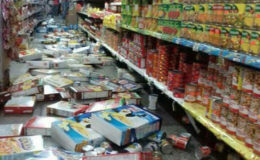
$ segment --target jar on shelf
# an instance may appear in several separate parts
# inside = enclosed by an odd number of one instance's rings
[[[250,31],[244,30],[243,30],[241,34],[241,47],[240,48],[241,52],[249,53],[250,43]]]
[[[255,20],[254,15],[254,11],[255,5],[253,4],[246,4],[245,11],[243,19],[243,27],[246,28],[250,29],[253,28],[254,22],[254,18]]]
[[[260,32],[254,31],[252,33],[251,31],[250,42],[250,46],[249,53],[250,53],[256,56],[260,56]]]

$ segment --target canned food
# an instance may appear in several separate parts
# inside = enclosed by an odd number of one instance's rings
[[[112,150],[112,147],[110,143],[105,141],[101,143],[100,146],[101,147],[106,149],[107,150]]]
[[[249,148],[253,148],[253,142],[257,127],[258,127],[255,123],[249,120],[248,121],[246,127],[245,143],[247,147],[248,146]]]
[[[206,157],[210,155],[211,154],[211,150],[210,147],[206,146],[204,146],[200,147],[195,153],[195,157],[198,159],[201,159]]]
[[[184,94],[185,92],[184,88],[176,88],[175,90],[174,88],[173,95],[174,97],[179,98],[184,98]]]
[[[202,105],[207,107],[208,106],[210,101],[209,100],[210,97],[212,92],[212,88],[204,87],[203,87],[202,91],[202,95],[201,99],[202,97],[201,103]]]
[[[178,148],[181,149],[186,149],[187,145],[189,141],[189,137],[188,139],[186,135],[186,137],[180,136],[182,137],[179,137],[175,135],[171,135],[168,137],[170,141],[173,146]]]
[[[150,142],[146,145],[145,146],[143,149],[144,152],[149,152],[158,151],[159,149],[159,148],[156,142]]]
[[[191,138],[191,134],[186,132],[183,133],[182,134],[181,132],[180,137],[186,138],[188,141],[189,142]]]
[[[96,155],[99,155],[104,154],[106,150],[104,149],[106,148],[98,147],[93,150],[98,154]]]
[[[255,81],[253,91],[254,96],[259,97],[260,97],[260,73],[258,72],[256,72],[255,75],[255,79],[254,83]]]
[[[95,148],[91,145],[87,145],[82,148],[82,149],[84,152],[88,152],[93,150]]]
[[[220,126],[225,129],[227,124],[227,118],[229,110],[228,107],[224,106],[223,106],[221,110],[220,121]]]
[[[223,106],[223,102],[221,98],[219,97],[213,96],[211,97],[210,98],[210,102],[207,108],[206,112],[206,116],[214,122],[217,123],[219,123],[220,119],[221,110]]]
[[[243,72],[242,88],[242,91],[246,92],[251,93],[253,92],[253,88],[255,79],[254,80],[255,74],[255,72],[249,69],[244,69]]]
[[[233,135],[237,134],[236,133],[237,124],[238,118],[238,113],[231,111],[228,112],[227,120],[227,124],[226,128],[228,132],[229,133]]]
[[[257,122],[258,120],[258,116],[260,113],[260,98],[253,96],[251,98],[251,102],[250,107],[248,112],[248,116],[251,121],[253,122]]]
[[[130,153],[141,152],[142,151],[142,147],[141,144],[137,143],[134,143],[128,146],[123,150],[125,150]]]
[[[162,160],[162,154],[158,151],[154,151],[152,154],[152,160]]]
[[[158,133],[153,134],[147,138],[150,140],[157,143],[161,143],[162,139],[164,139],[166,137],[166,133],[160,130],[161,131],[156,132]]]
[[[239,105],[240,95],[240,91],[236,89],[231,89],[230,96],[230,102],[229,107],[232,112],[234,112],[238,113],[239,111]]]
[[[163,139],[160,144],[161,149],[162,153],[167,154],[171,154],[173,152],[173,148],[171,144],[170,144],[168,140],[164,139]]]
[[[190,103],[196,102],[196,95],[197,89],[197,85],[193,83],[188,83],[190,84],[186,84],[185,89],[185,93],[184,100],[187,102],[192,102]]]
[[[246,131],[245,133],[247,122],[247,121],[244,117],[238,116],[238,120],[237,124],[236,135],[239,140],[244,141],[246,136]]]
[[[243,92],[242,91],[240,101],[239,114],[245,118],[247,118],[251,103],[251,96],[253,96],[249,93]]]
[[[258,122],[257,127],[255,133],[253,144],[254,153],[257,153],[255,154],[260,155],[260,125]]]

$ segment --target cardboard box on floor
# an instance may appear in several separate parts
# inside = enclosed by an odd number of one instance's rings
[[[76,7],[75,9],[74,5],[71,5],[69,9],[68,13],[66,17],[66,25],[68,26],[69,25],[73,25],[77,24],[77,16]]]

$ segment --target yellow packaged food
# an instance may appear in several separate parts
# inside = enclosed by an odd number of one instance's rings
[[[205,25],[201,24],[197,24],[196,29],[197,29],[196,32],[197,37],[196,40],[202,43],[203,43],[206,38],[205,33],[206,35],[205,29]]]
[[[201,4],[200,3],[199,8],[197,15],[197,21],[201,23],[206,23],[207,19],[207,5],[205,4]]]
[[[246,4],[244,16],[243,21],[243,27],[245,28],[249,28],[249,29],[253,28],[254,22],[254,8],[255,8],[254,4]]]
[[[255,12],[254,17],[255,17],[254,22],[254,27],[259,30],[260,28],[260,4],[256,4],[255,8]]]
[[[237,27],[240,26],[241,28],[243,21],[243,17],[245,10],[245,4],[240,3],[238,4],[233,4],[232,15],[233,15],[234,23],[235,24],[231,24]]]
[[[225,3],[224,8],[223,23],[226,25],[230,25],[232,22],[232,5],[230,4],[226,4]]]
[[[229,32],[228,28],[222,27],[221,29],[221,33],[220,37],[221,35],[220,39],[221,43],[220,42],[220,47],[225,48],[229,47],[228,46],[229,38]]]
[[[223,18],[224,14],[223,16],[224,12],[224,4],[215,4],[212,6],[213,12],[212,10],[213,14],[213,17],[214,23],[222,24],[223,22]]]
[[[260,53],[260,32],[251,32],[250,47],[250,48],[249,52],[254,55],[259,55]]]
[[[241,34],[241,49],[240,49],[242,52],[249,53],[250,39],[250,31],[244,30],[243,30]]]
[[[132,8],[133,12],[132,15],[135,16],[141,16],[141,9],[140,5],[136,4],[134,5],[133,6],[133,10]]]
[[[232,28],[229,33],[230,40],[229,43],[228,48],[236,51],[240,50],[241,35],[240,30],[233,28]]]
[[[214,23],[214,17],[213,19],[214,15],[213,10],[213,5],[212,4],[208,4],[207,7],[208,7],[207,10],[207,23]]]

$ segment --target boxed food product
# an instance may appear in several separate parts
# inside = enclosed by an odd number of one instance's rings
[[[21,136],[22,134],[23,128],[23,124],[1,124],[0,127],[1,128],[0,133],[0,138],[15,137]]]
[[[51,62],[49,61],[26,61],[26,64],[28,64],[28,68],[40,68],[44,69],[52,67],[51,66]]]
[[[83,112],[88,106],[82,105],[76,105],[69,102],[64,101],[60,101],[58,102],[47,106],[47,113],[49,114],[61,116],[65,117],[74,116],[78,114]]]
[[[43,91],[43,87],[41,83],[43,83],[38,79],[34,79],[36,80],[28,80],[22,83],[17,84],[10,87],[8,90],[12,95],[13,96],[26,96],[42,93]]]
[[[23,159],[27,156],[36,152],[38,152],[44,150],[44,147],[43,140],[42,136],[23,136],[25,137],[20,137],[6,138],[0,139],[0,158],[3,159]]]
[[[118,99],[124,98],[127,104],[129,104],[140,105],[141,103],[141,98],[137,93],[131,92],[125,92],[121,93],[113,94],[112,97],[113,99],[117,99],[120,98]]]
[[[59,121],[53,122],[52,125],[51,130],[51,134],[54,140],[64,148],[67,150],[71,151],[82,152],[84,146],[89,145],[97,146],[104,140],[103,136],[92,129],[90,128],[91,124],[90,122],[91,114],[92,113],[84,113],[86,114],[81,114],[81,115],[66,119]]]
[[[32,113],[34,109],[35,101],[36,103],[36,98],[31,96],[23,96],[21,97],[13,97],[5,104],[4,108],[4,112],[7,113],[17,114]]]
[[[44,81],[45,83],[50,85],[56,88],[68,87],[69,86],[73,84],[73,81],[69,79],[63,77],[59,75],[51,75],[53,76],[48,76],[44,78]]]
[[[31,74],[34,75],[53,75],[58,74],[61,72],[57,70],[47,69],[33,69],[32,71],[31,69]]]
[[[110,98],[112,95],[112,91],[101,86],[95,85],[86,85],[88,86],[71,87],[70,86],[70,91],[71,95],[73,98],[78,100],[85,99],[103,98]]]
[[[77,72],[64,72],[62,75],[66,78],[67,78],[73,81],[78,81],[83,82],[81,81],[85,82],[89,80],[88,79],[83,73]]]
[[[124,106],[110,110],[102,111],[92,114],[91,123],[91,128],[98,132],[103,134],[102,135],[110,140],[116,144],[120,146],[128,144],[142,138],[146,137],[155,132],[160,130],[161,120],[160,118],[144,110],[133,105],[127,105],[129,106]]]
[[[139,152],[135,153],[122,153],[111,155],[103,155],[93,156],[89,156],[83,157],[83,160],[100,160],[113,159],[117,159],[134,160],[149,160],[153,159],[152,154],[151,152]]]
[[[25,123],[24,129],[25,135],[29,136],[38,135],[47,136],[51,136],[51,124],[56,121],[61,120],[61,118],[51,117],[44,117],[37,116],[33,117]]]
[[[81,160],[83,156],[83,153],[75,152],[73,152],[65,150],[58,148],[49,148],[45,150],[40,152],[37,152],[32,155],[26,156],[25,160],[58,160],[65,159],[74,160]]]
[[[36,100],[39,101],[51,101],[58,100],[62,97],[60,97],[60,93],[53,87],[49,85],[44,85],[43,90],[44,90],[43,93],[39,94],[36,94]]]
[[[30,50],[21,51],[19,54],[19,59],[23,61],[37,60],[42,58],[42,54],[41,54],[40,50],[36,49],[28,49]]]
[[[92,103],[85,109],[85,113],[92,112],[101,111],[109,109],[113,109],[118,107],[122,105],[120,105],[120,100],[122,99],[118,98],[115,98],[113,99],[106,100],[102,101],[99,101]]]

